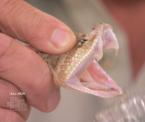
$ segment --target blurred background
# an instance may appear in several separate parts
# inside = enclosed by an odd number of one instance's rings
[[[105,54],[103,58],[100,63],[107,71],[113,78],[124,90],[125,91],[128,86],[129,84],[130,86],[131,71],[129,58],[127,46],[126,37],[122,30],[116,23],[109,14],[105,8],[99,0],[45,0],[28,0],[29,3],[38,8],[56,17],[62,21],[69,26],[75,32],[89,32],[94,25],[98,23],[109,23],[113,26],[114,30],[116,33],[119,41],[120,47],[118,54],[115,57],[114,54]],[[110,105],[114,99],[115,98],[108,99],[104,99],[93,96],[92,95],[84,94],[66,89],[61,88],[61,100],[59,106],[53,112],[49,113],[43,113],[33,108],[29,119],[28,122],[93,122],[96,112],[98,112]]]

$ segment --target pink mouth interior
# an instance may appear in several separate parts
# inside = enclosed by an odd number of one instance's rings
[[[79,69],[78,71],[79,72],[74,75],[76,76],[71,77],[67,83],[69,87],[70,87],[77,90],[91,94],[98,96],[104,97],[108,97],[115,96],[119,94],[121,94],[121,90],[118,86],[105,71],[101,68],[97,62],[94,61],[90,63],[88,66],[84,71],[80,73]]]

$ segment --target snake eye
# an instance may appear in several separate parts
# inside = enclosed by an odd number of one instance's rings
[[[88,40],[84,38],[85,39],[81,39],[78,43],[78,47],[81,47],[87,40],[88,42]]]

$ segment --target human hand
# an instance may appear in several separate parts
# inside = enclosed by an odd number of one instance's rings
[[[65,25],[61,22],[55,18],[31,6],[23,0],[1,0],[0,9],[0,118],[5,122],[24,122],[27,118],[30,110],[30,106],[33,106],[37,108],[42,111],[48,112],[53,110],[55,108],[59,101],[60,96],[59,92],[59,88],[55,87],[51,73],[46,63],[33,51],[26,46],[19,44],[17,40],[25,41],[30,44],[35,48],[50,54],[57,54],[62,53],[72,48],[75,43],[75,37],[72,31]],[[10,98],[14,95],[16,104],[20,101],[24,101],[23,105],[25,106],[24,111],[15,110],[17,108],[12,108],[16,111],[12,110],[11,106],[9,106]],[[22,95],[16,94],[23,92],[27,95]]]

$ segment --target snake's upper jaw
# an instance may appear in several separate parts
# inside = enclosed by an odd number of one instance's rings
[[[103,55],[103,51],[106,50],[112,49],[116,51],[117,52],[119,48],[119,44],[117,38],[110,25],[106,24],[102,25],[100,25],[100,30],[102,31],[99,31],[99,36],[95,36],[97,37],[93,40],[97,39],[95,40],[98,40],[97,43],[98,46],[97,47],[96,58],[98,62],[101,58],[102,60]],[[90,33],[90,35],[94,35],[97,33],[95,32],[99,30],[95,29]]]
[[[103,32],[102,36],[103,44],[103,48],[106,49],[113,49],[118,50],[119,48],[119,46],[117,38],[115,34],[110,26],[111,25],[106,24],[106,26],[103,26],[103,31],[101,32]]]

